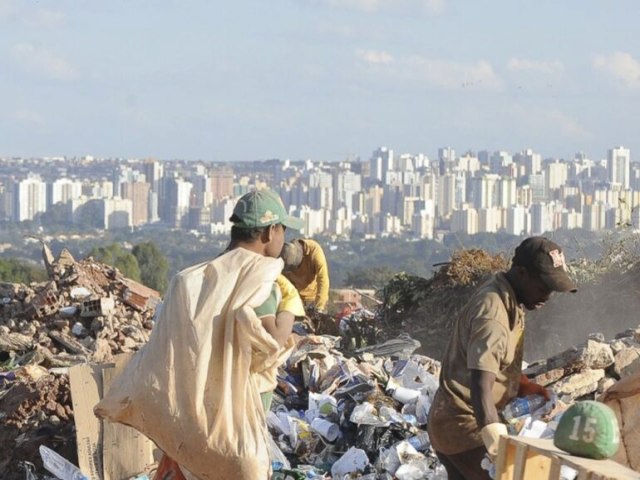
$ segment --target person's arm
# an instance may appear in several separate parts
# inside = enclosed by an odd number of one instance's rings
[[[475,417],[481,429],[487,424],[499,422],[498,414],[493,400],[493,396],[492,392],[495,381],[496,375],[490,372],[473,369],[471,371],[471,382],[470,386],[471,394],[471,401]]]
[[[326,311],[329,295],[329,276],[328,267],[325,255],[320,245],[317,245],[313,253],[313,262],[315,269],[317,290],[315,302],[317,310],[322,311]]]
[[[488,453],[491,458],[495,458],[498,452],[500,437],[509,435],[505,424],[501,423],[493,399],[492,391],[496,376],[494,373],[473,369],[471,372],[471,400],[475,416],[481,431],[481,437]]]
[[[288,338],[292,332],[292,330],[295,318],[291,312],[285,311],[281,311],[275,315],[270,315],[261,317],[262,324],[265,329],[276,341],[279,345],[284,346],[286,343]]]

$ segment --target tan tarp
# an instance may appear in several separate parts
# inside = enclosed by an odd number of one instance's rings
[[[229,479],[266,480],[270,470],[265,416],[257,385],[264,370],[271,370],[280,362],[284,351],[266,331],[252,309],[266,300],[275,279],[282,269],[282,261],[258,255],[242,249],[236,249],[212,261],[192,267],[176,275],[171,284],[148,343],[131,361],[123,374],[113,384],[108,394],[94,409],[98,416],[132,426],[152,439],[166,453],[193,474],[202,479]]]
[[[640,472],[640,371],[619,381],[606,391],[599,399],[613,409],[618,419],[621,432],[621,442],[620,447],[613,460],[628,466],[633,469]]]

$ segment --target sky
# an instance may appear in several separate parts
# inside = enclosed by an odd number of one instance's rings
[[[80,156],[232,161],[272,159],[339,161],[359,157],[365,161],[378,146],[386,146],[398,153],[423,153],[435,159],[438,147],[451,146],[458,152],[503,149],[514,153],[530,147],[545,157],[572,158],[579,151],[598,161],[609,148],[622,145],[631,149],[632,160],[640,159],[640,1],[550,0],[230,0],[106,0],[0,0],[0,157]]]

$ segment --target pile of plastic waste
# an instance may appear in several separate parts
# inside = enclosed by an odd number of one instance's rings
[[[300,338],[295,349],[286,364],[281,368],[274,403],[267,417],[268,425],[273,438],[272,451],[274,478],[300,478],[427,479],[447,478],[431,448],[426,430],[428,412],[437,387],[438,362],[413,352],[420,344],[408,337],[391,340],[379,345],[371,345],[355,352],[354,357],[346,357],[339,348],[341,339],[337,337],[310,335]]]

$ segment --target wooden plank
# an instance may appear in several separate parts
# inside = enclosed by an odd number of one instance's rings
[[[150,465],[154,463],[153,453],[154,445],[148,438],[133,428],[121,424],[104,421],[103,426],[103,462],[104,480],[125,480],[142,472]],[[111,383],[120,373],[133,354],[124,354],[115,358],[115,367],[102,370],[104,391],[108,392]]]
[[[537,451],[527,447],[526,469],[525,471],[524,480],[540,480],[549,477],[549,472],[551,468],[551,459]]]
[[[597,460],[579,457],[570,455],[554,446],[552,440],[548,439],[540,439],[520,437],[509,437],[509,443],[522,443],[527,444],[530,450],[551,459],[557,458],[561,463],[575,469],[587,479],[593,474],[597,474],[606,479],[627,480],[640,480],[640,472],[633,471],[627,467],[609,459],[601,460]],[[509,479],[513,477],[498,477]]]
[[[519,443],[515,443],[515,463],[513,477],[514,480],[524,480],[524,478],[527,456],[527,445]]]
[[[548,480],[558,480],[560,477],[560,472],[562,464],[559,458],[554,458],[549,462],[551,463],[548,476],[547,477]]]
[[[81,471],[91,480],[102,480],[102,426],[100,420],[93,414],[93,408],[102,397],[102,370],[113,365],[111,364],[98,365],[80,364],[69,368],[70,385],[76,430],[76,434],[78,458],[78,465]]]
[[[495,463],[496,467],[496,480],[507,480],[508,478],[506,474],[507,454],[508,447],[509,443],[509,437],[501,436],[499,440],[499,448]]]

